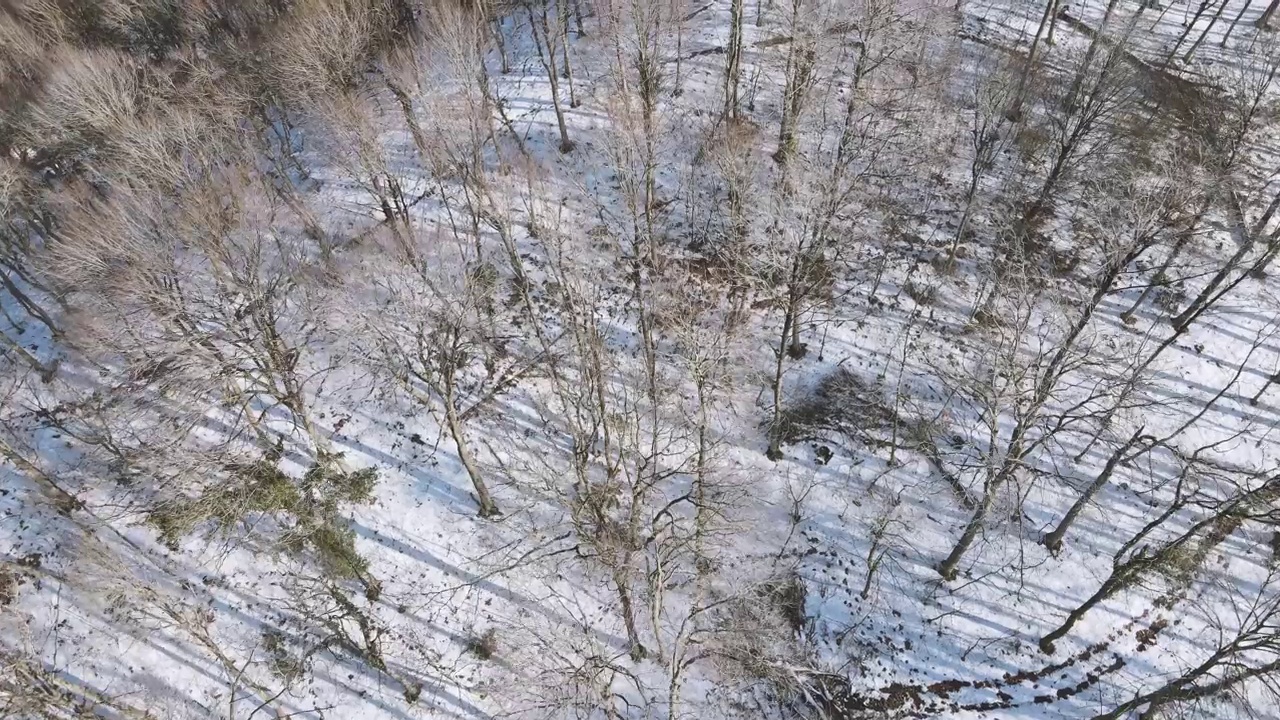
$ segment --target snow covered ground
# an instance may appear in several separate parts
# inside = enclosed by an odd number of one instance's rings
[[[1275,279],[1246,278],[1158,356],[1128,406],[1092,441],[1094,425],[1057,434],[1001,493],[954,581],[937,573],[983,492],[982,474],[1003,452],[983,439],[990,427],[1005,440],[1015,421],[1013,394],[993,400],[996,415],[964,399],[1002,359],[1034,369],[1076,316],[1098,258],[1053,277],[1026,310],[1024,343],[968,323],[989,256],[979,249],[949,270],[936,261],[951,243],[968,161],[949,163],[948,147],[967,148],[967,129],[950,126],[961,113],[916,125],[937,180],[921,170],[898,198],[917,209],[914,227],[894,231],[873,220],[849,242],[853,270],[801,316],[807,355],[786,361],[785,397],[794,406],[826,396],[845,423],[798,430],[778,462],[767,458],[768,381],[781,317],[769,307],[755,308],[731,351],[745,360],[714,411],[714,466],[722,502],[706,581],[685,575],[658,581],[636,599],[648,656],[631,654],[612,576],[590,556],[557,493],[571,470],[550,378],[532,377],[484,408],[472,422],[473,445],[503,515],[479,519],[470,480],[445,426],[369,367],[361,327],[378,287],[361,285],[324,307],[340,336],[307,361],[335,367],[312,392],[319,430],[348,467],[379,471],[371,501],[342,506],[376,590],[336,597],[312,565],[255,540],[252,523],[235,526],[229,538],[192,533],[169,549],[109,480],[81,477],[76,445],[31,408],[75,393],[32,381],[8,398],[38,449],[80,488],[84,507],[68,514],[13,466],[0,466],[0,545],[6,552],[2,646],[37,657],[46,677],[18,676],[65,694],[65,709],[122,718],[128,705],[149,717],[456,718],[515,717],[775,717],[789,707],[807,717],[1092,718],[1193,668],[1218,646],[1220,630],[1274,592],[1271,528],[1250,520],[1213,546],[1191,583],[1153,570],[1104,600],[1047,654],[1036,643],[1105,582],[1123,545],[1176,500],[1183,463],[1195,452],[1194,486],[1204,499],[1275,473],[1280,388],[1265,389],[1280,366]],[[578,106],[564,109],[577,150],[561,155],[547,80],[525,29],[530,16],[517,12],[503,24],[512,71],[491,76],[513,130],[524,136],[534,170],[493,175],[511,213],[520,212],[521,184],[538,184],[543,221],[574,242],[575,261],[600,271],[594,311],[629,324],[620,249],[589,234],[624,215],[608,153],[622,110],[612,104],[608,49],[595,33],[572,37]],[[663,97],[658,195],[679,204],[696,191],[692,155],[719,117],[729,1],[688,8],[680,71],[682,94]],[[1085,333],[1096,363],[1075,375],[1079,393],[1153,350],[1171,331],[1153,301],[1123,322],[1154,265],[1125,272],[1127,289],[1107,295]],[[745,27],[749,117],[770,149],[782,109],[777,16]],[[1033,3],[964,2],[961,21],[935,20],[985,43],[1025,50],[1043,11]],[[1234,77],[1246,42],[1272,42],[1250,24],[1265,3],[1253,3],[1224,49],[1222,34],[1244,4],[1233,1],[1187,65],[1188,75],[1208,83]],[[1178,263],[1186,302],[1237,247],[1228,213],[1215,209]],[[327,226],[378,236],[367,196],[349,186],[340,168],[318,166],[316,200]],[[1165,445],[1117,469],[1053,554],[1041,543],[1123,442],[1140,430]],[[1132,52],[1154,66],[1165,60],[1200,2],[1169,2],[1139,20]],[[1062,20],[1046,63],[1079,57],[1090,41],[1074,22]],[[620,347],[619,373],[636,371],[639,328],[622,323],[606,341]],[[717,616],[738,597],[762,597],[781,614],[769,619]],[[352,243],[338,261],[378,277],[380,245]],[[755,640],[763,669],[753,678],[722,656]],[[994,50],[974,39],[930,45],[965,62]],[[1099,28],[1106,1],[1070,2],[1077,22]],[[430,194],[413,211],[423,225],[447,222],[438,199]],[[285,469],[301,477],[312,461],[300,440],[286,452]],[[411,167],[412,139],[398,129],[380,139]],[[1201,517],[1191,510],[1157,529],[1152,548]],[[91,371],[70,359],[59,382],[92,383]],[[1246,198],[1248,217],[1257,218],[1269,199],[1265,184]],[[778,687],[826,689],[828,701],[783,696]],[[432,180],[404,171],[406,195],[428,192]],[[639,552],[633,571],[640,587],[654,572]],[[1261,718],[1280,711],[1261,691],[1253,709]],[[1211,19],[1209,12],[1178,48],[1182,54]],[[398,107],[385,103],[385,126],[398,128]],[[555,270],[532,263],[539,283],[551,282]],[[537,255],[535,238],[521,235],[522,252]],[[305,151],[322,163],[325,137]],[[1062,201],[1054,227],[1072,222]],[[732,639],[735,625],[761,637]],[[673,258],[686,252],[672,229]],[[1017,325],[1018,305],[1001,309]]]

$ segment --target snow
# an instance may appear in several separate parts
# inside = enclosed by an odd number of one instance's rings
[[[0,465],[0,543],[20,584],[14,601],[0,609],[4,649],[22,649],[85,696],[132,702],[158,718],[256,717],[346,718],[606,717],[605,701],[626,718],[667,717],[670,669],[654,650],[677,648],[696,585],[690,578],[673,578],[649,659],[631,659],[609,574],[585,560],[551,481],[568,477],[567,439],[556,432],[550,381],[534,377],[484,410],[473,427],[477,449],[504,516],[492,522],[475,517],[475,497],[447,429],[364,363],[359,338],[314,349],[313,366],[337,366],[313,392],[320,429],[349,468],[378,468],[373,501],[345,507],[358,551],[381,586],[377,598],[351,597],[380,624],[385,673],[340,647],[310,647],[326,634],[324,582],[295,558],[249,542],[248,528],[233,529],[237,542],[194,534],[170,552],[106,479],[83,482],[89,513],[62,514],[16,469]],[[1160,603],[1176,584],[1152,576],[1102,602],[1047,656],[1035,644],[1106,579],[1114,552],[1168,503],[1181,454],[1217,443],[1202,459],[1243,472],[1268,473],[1276,466],[1277,388],[1249,401],[1280,366],[1274,278],[1248,279],[1158,359],[1140,396],[1155,402],[1120,414],[1103,439],[1077,459],[1089,436],[1073,432],[1003,493],[955,582],[941,582],[936,570],[970,515],[928,454],[906,442],[891,456],[884,426],[854,437],[827,430],[788,445],[779,463],[765,458],[766,378],[738,376],[715,421],[717,475],[725,502],[710,598],[724,597],[793,571],[806,590],[791,672],[844,676],[870,712],[948,718],[1089,718],[1192,667],[1217,641],[1214,624],[1266,578],[1270,537],[1252,522],[1212,551],[1207,578],[1194,583],[1174,610]],[[986,416],[947,395],[947,385],[998,359],[990,336],[964,329],[978,278],[967,264],[951,275],[906,260],[882,227],[856,240],[866,271],[840,287],[836,302],[806,317],[807,357],[787,362],[786,397],[800,399],[839,369],[848,372],[903,418],[938,418],[961,442],[941,449],[941,464],[979,496],[982,481],[963,464],[982,460]],[[577,260],[609,279],[624,248],[588,244],[585,228],[626,223],[605,153],[625,110],[610,105],[612,79],[595,35],[573,39],[578,107],[566,110],[578,151],[561,156],[545,76],[531,47],[518,39],[518,20],[505,23],[513,70],[492,78],[514,128],[526,138],[532,170],[494,179],[509,210],[520,213],[520,184],[528,181],[545,194],[541,214],[581,244]],[[724,44],[729,4],[718,0],[687,22],[681,96],[664,99],[659,195],[677,200],[696,140],[717,122],[723,54],[698,52]],[[326,226],[346,227],[345,262],[377,265],[376,205],[339,167],[325,166],[323,137],[307,148]],[[709,658],[689,666],[677,717],[767,717],[764,686]],[[1178,430],[1239,373],[1240,380],[1167,447],[1120,471],[1075,524],[1056,557],[1037,541],[1061,518],[1118,445],[1139,427],[1159,438]],[[1165,321],[1144,310],[1130,326],[1118,318],[1140,293],[1136,287],[1105,299],[1088,341],[1115,366],[1153,348],[1168,333]],[[1009,46],[1026,46],[1040,15],[1033,3],[965,3],[965,32]],[[1197,3],[1171,3],[1140,25],[1135,53],[1153,62],[1168,52]],[[1072,315],[1067,276],[1047,291],[1027,318],[1034,336],[1057,338]],[[763,309],[737,348],[766,377],[779,318]],[[1188,273],[1208,272],[1234,250],[1226,218],[1182,260]],[[624,324],[628,288],[601,287],[598,307],[618,343],[636,347],[636,328]],[[262,636],[278,631],[294,653],[309,646],[305,673],[290,683],[274,672]],[[777,72],[750,81],[763,144],[780,118]],[[32,431],[51,468],[74,476],[82,465],[68,439],[46,428]],[[1219,46],[1220,26],[1204,42],[1187,72],[1209,78],[1243,57]],[[746,68],[757,68],[776,29],[747,23]],[[34,384],[17,389],[23,408],[71,397],[74,390]],[[1063,22],[1048,62],[1082,51],[1089,41]],[[910,231],[941,249],[950,241],[941,210]],[[410,175],[412,139],[397,129],[379,138]],[[1070,13],[1094,28],[1101,23],[1105,1],[1070,2]],[[424,224],[443,222],[440,203],[430,195],[413,210]],[[931,202],[947,191],[916,186],[901,193]],[[494,657],[481,658],[474,644],[493,629]],[[397,109],[388,104],[374,123],[398,128]],[[913,300],[908,285],[935,289],[932,304]],[[431,192],[429,177],[408,181],[407,195]],[[300,476],[312,459],[295,453],[286,467]],[[889,259],[874,288],[869,267],[882,253]],[[1259,37],[1246,16],[1235,43]],[[422,695],[410,703],[405,692],[420,682]],[[342,329],[358,332],[354,309]],[[125,717],[102,703],[104,717]],[[30,408],[21,421],[40,424]]]

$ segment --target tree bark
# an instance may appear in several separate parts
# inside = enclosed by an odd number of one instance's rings
[[[727,118],[736,118],[739,102],[739,89],[741,70],[742,34],[744,7],[744,0],[732,0],[731,7],[729,40],[726,50],[725,83],[725,102],[724,113]]]
[[[1154,691],[1140,695],[1118,706],[1111,711],[1094,716],[1091,720],[1118,720],[1134,710],[1147,704],[1148,712],[1171,702],[1195,700],[1214,696],[1247,679],[1280,671],[1280,660],[1275,660],[1258,667],[1245,667],[1236,674],[1226,676],[1206,685],[1194,685],[1196,681],[1204,677],[1235,654],[1219,651],[1194,669]]]
[[[1255,23],[1256,27],[1262,30],[1270,30],[1270,22],[1278,9],[1280,9],[1280,0],[1271,0],[1268,6],[1260,17]]]
[[[571,152],[574,147],[568,132],[561,97],[555,45],[552,38],[547,0],[541,0],[540,25],[531,6],[526,8],[528,14],[537,52],[548,78],[553,108],[556,117],[560,140],[559,147],[560,152],[565,153]]]
[[[1246,0],[1246,1],[1240,12],[1234,19],[1228,28],[1219,46],[1225,48],[1230,37],[1233,33],[1241,20],[1248,12],[1251,8],[1254,0]]]
[[[1143,304],[1155,288],[1166,281],[1167,275],[1173,264],[1194,236],[1204,215],[1208,209],[1208,204],[1204,204],[1192,219],[1187,229],[1179,234],[1160,268],[1152,278],[1152,282],[1147,285],[1131,307],[1120,315],[1122,322],[1129,323],[1136,312]]]
[[[1051,45],[1056,45],[1056,31],[1057,25],[1061,12],[1061,8],[1065,0],[1055,0],[1051,14],[1050,21],[1046,37],[1046,44]]]
[[[1055,643],[1071,631],[1076,623],[1098,604],[1107,599],[1137,574],[1137,568],[1126,565],[1115,570],[1097,591],[1080,605],[1070,612],[1068,616],[1060,626],[1043,637],[1039,642],[1039,647],[1043,653],[1050,654],[1054,652]]]
[[[613,578],[620,605],[620,609],[628,639],[630,655],[634,661],[640,661],[647,655],[647,651],[640,640],[635,621],[634,604],[631,595],[629,583],[625,575],[625,566],[615,568],[613,572]]]
[[[1008,116],[1015,121],[1021,117],[1021,109],[1025,96],[1027,83],[1033,70],[1037,57],[1037,52],[1046,28],[1054,13],[1058,0],[1046,0],[1045,10],[1038,27],[1029,50],[1027,59],[1020,75],[1014,95],[1013,105],[1008,112]]]
[[[983,498],[971,516],[955,546],[950,553],[937,568],[939,575],[945,580],[949,581],[954,580],[957,575],[958,564],[971,546],[985,523],[985,519],[989,513],[999,488],[1003,483],[1003,478],[998,477],[988,482],[983,494]]]
[[[479,515],[484,518],[494,518],[502,514],[492,498],[466,439],[463,424],[459,417],[451,389],[444,398],[446,423],[457,448],[460,460],[472,483],[476,493],[479,506]]]
[[[1199,20],[1209,9],[1213,5],[1213,0],[1203,0],[1199,6],[1195,14],[1183,32],[1179,37],[1173,48],[1165,60],[1166,65],[1174,58],[1187,38],[1193,30],[1195,25]],[[1223,0],[1224,4],[1227,1]]]
[[[958,563],[974,541],[999,491],[1016,470],[1022,459],[1046,438],[1040,437],[1028,446],[1026,434],[1038,419],[1041,411],[1063,374],[1062,368],[1076,342],[1089,324],[1096,310],[1122,271],[1146,250],[1149,244],[1140,242],[1130,247],[1125,255],[1112,261],[1076,320],[1066,334],[1037,380],[1030,401],[1026,406],[1013,429],[999,470],[985,483],[983,498],[951,553],[938,567],[938,572],[947,580],[955,579]]]
[[[776,461],[782,458],[781,446],[783,431],[783,413],[782,402],[784,362],[793,323],[795,322],[794,303],[788,303],[783,316],[783,325],[778,346],[775,350],[775,360],[774,375],[772,384],[773,416],[769,432],[769,445],[765,455],[771,460]]]
[[[46,326],[54,338],[59,338],[62,334],[61,330],[51,316],[40,305],[9,278],[4,268],[0,266],[0,285],[10,295],[34,318]]]
[[[1115,469],[1120,463],[1125,454],[1140,440],[1144,427],[1136,431],[1128,441],[1115,450],[1100,473],[1075,502],[1054,530],[1044,537],[1043,543],[1055,556],[1060,550],[1063,538],[1083,509],[1090,504],[1099,491],[1108,483]]]
[[[1189,63],[1195,52],[1210,33],[1221,17],[1227,6],[1229,0],[1222,0],[1222,2],[1211,19],[1209,24],[1193,44],[1183,56],[1183,63]]]
[[[773,158],[784,168],[796,148],[796,130],[804,105],[816,58],[816,43],[807,30],[801,28],[801,8],[803,0],[793,0],[790,21],[792,40],[788,45],[782,103],[782,115],[779,128],[778,147]],[[783,187],[787,186],[784,170]]]
[[[1094,594],[1071,612],[1061,625],[1040,640],[1039,647],[1044,653],[1053,653],[1055,642],[1065,636],[1083,616],[1095,607],[1154,568],[1166,565],[1206,529],[1258,502],[1269,503],[1273,501],[1280,486],[1280,479],[1273,479],[1258,488],[1232,497],[1222,502],[1213,513],[1197,521],[1175,538],[1165,543],[1153,552],[1148,552],[1145,546],[1136,553],[1116,562],[1108,578]],[[1145,538],[1150,531],[1159,526],[1175,513],[1181,505],[1175,502],[1156,519],[1147,524],[1139,534],[1129,540],[1116,556],[1119,557]]]
[[[1244,257],[1254,248],[1256,236],[1245,225],[1238,201],[1231,192],[1231,198],[1236,216],[1238,232],[1244,234],[1240,247],[1218,272],[1214,275],[1197,296],[1183,311],[1172,320],[1172,324],[1176,331],[1182,332],[1195,317],[1212,302],[1215,292],[1239,266]]]

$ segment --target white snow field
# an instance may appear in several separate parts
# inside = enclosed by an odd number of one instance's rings
[[[1280,226],[1274,219],[1280,34],[1258,27],[1267,1],[1062,1],[1050,44],[1041,1],[810,0],[745,2],[737,114],[723,113],[734,1],[504,5],[481,40],[492,105],[474,88],[475,64],[428,46],[396,72],[407,106],[373,66],[353,122],[336,103],[295,119],[297,170],[283,175],[336,246],[283,290],[271,320],[295,350],[280,375],[303,378],[293,406],[258,362],[261,305],[224,290],[262,267],[199,249],[177,252],[203,345],[161,331],[142,293],[111,294],[152,251],[92,270],[105,288],[69,287],[57,338],[1,291],[6,338],[57,372],[44,379],[5,345],[0,452],[0,714],[9,717],[396,719],[421,718],[1280,718],[1280,470],[1279,285],[1267,268]],[[283,236],[306,239],[297,213],[243,203],[246,232],[230,246],[275,258]],[[775,159],[794,69],[813,56],[791,158]],[[104,210],[83,232],[105,236],[142,215]],[[657,55],[659,93],[646,108],[638,57]],[[482,474],[499,514],[483,518],[472,474]],[[398,182],[401,219],[384,214],[385,177]],[[267,443],[271,472],[241,462]],[[573,73],[548,83],[547,52]],[[949,572],[945,562],[968,527],[975,532]],[[195,403],[232,386],[244,401]],[[55,261],[89,274],[53,243]],[[137,336],[161,349],[129,356]],[[1062,176],[1039,197],[1057,157]],[[558,111],[574,148],[562,153]],[[1057,545],[1045,541],[1071,511]],[[223,375],[200,374],[215,355]]]

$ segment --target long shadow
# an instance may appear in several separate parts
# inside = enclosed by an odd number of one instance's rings
[[[54,670],[46,666],[46,670],[56,675],[65,683],[75,688],[79,688],[82,695],[86,697],[92,705],[93,717],[126,720],[133,715],[126,715],[93,700],[98,697],[110,698],[112,694],[105,689],[71,672],[64,670]],[[211,713],[209,708],[180,692],[169,692],[164,696],[166,700],[177,701],[191,711],[190,717],[209,717]],[[172,686],[155,675],[147,674],[158,682],[153,684],[174,690]],[[113,679],[125,680],[136,684],[138,679],[119,676]]]
[[[389,549],[416,560],[525,609],[531,610],[556,623],[572,627],[581,626],[579,622],[568,616],[549,609],[539,603],[494,582],[450,563],[422,549],[411,546],[395,538],[389,537],[354,520],[351,525],[358,536],[380,544]],[[625,652],[629,647],[624,639],[593,627],[588,629],[600,641],[621,652]]]
[[[339,444],[367,457],[384,467],[393,467],[410,476],[421,484],[421,490],[443,502],[450,511],[459,514],[474,514],[476,503],[471,494],[460,489],[440,476],[431,476],[402,459],[394,456],[387,452],[369,445],[358,439],[347,436],[335,437]]]
[[[445,689],[447,683],[437,678],[426,677],[414,669],[402,664],[397,664],[398,671],[395,676],[424,682],[424,692],[429,689],[433,696],[441,698],[469,714],[465,717],[488,718],[488,714],[465,699]],[[269,626],[281,631],[287,631],[288,627],[279,627],[260,618],[248,614],[215,595],[210,605],[222,615],[236,619],[243,624],[253,627],[261,628]],[[330,656],[335,664],[352,673],[357,673],[381,682],[385,678],[377,669],[360,660],[338,652],[331,652]],[[319,672],[316,676],[329,676],[335,687],[345,688],[355,696],[377,705],[383,711],[400,718],[411,718],[401,710],[347,685],[330,674]],[[247,603],[254,600],[233,589],[223,588],[218,592],[236,597]],[[456,643],[466,640],[447,632],[440,632]],[[428,626],[428,630],[436,631],[435,626]]]

